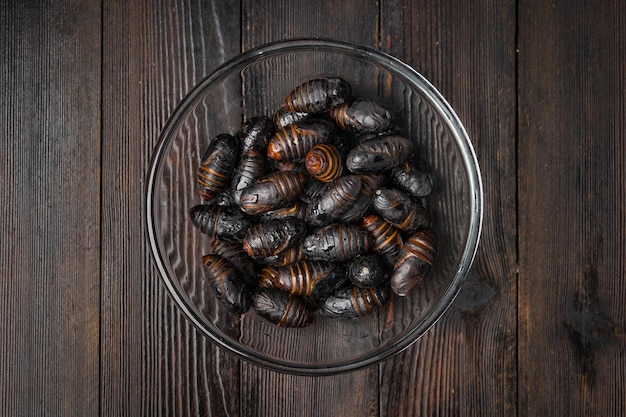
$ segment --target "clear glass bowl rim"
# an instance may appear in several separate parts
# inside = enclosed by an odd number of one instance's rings
[[[170,296],[187,319],[205,336],[222,349],[252,363],[275,371],[298,375],[331,375],[353,371],[384,361],[408,348],[430,329],[452,304],[458,293],[476,254],[482,229],[483,215],[483,188],[479,164],[473,147],[464,126],[448,102],[430,82],[413,68],[395,57],[374,48],[340,40],[320,38],[297,38],[268,43],[248,50],[222,64],[195,86],[191,90],[176,107],[163,128],[152,156],[146,185],[145,216],[152,256]],[[253,350],[224,338],[204,325],[202,317],[195,311],[187,306],[181,289],[174,284],[166,269],[167,257],[163,252],[155,231],[157,227],[154,201],[157,183],[156,179],[165,154],[173,138],[172,132],[176,131],[180,123],[188,113],[188,104],[194,102],[207,86],[219,79],[234,68],[261,56],[297,50],[326,50],[356,56],[369,61],[373,61],[390,72],[400,75],[424,95],[432,106],[446,118],[450,125],[450,130],[460,150],[468,177],[472,194],[470,198],[470,226],[460,265],[443,296],[420,325],[413,328],[393,343],[371,355],[363,356],[357,361],[322,364],[297,364],[261,355]]]

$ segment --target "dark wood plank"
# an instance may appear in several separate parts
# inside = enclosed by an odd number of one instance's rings
[[[145,232],[143,212],[144,188],[151,155],[161,129],[176,105],[191,88],[217,66],[240,51],[240,21],[239,2],[195,1],[163,1],[154,2],[104,1],[103,100],[102,212],[103,220],[102,247],[103,272],[102,294],[102,366],[101,389],[103,415],[151,415],[202,416],[239,415],[238,380],[239,375],[238,360],[223,352],[197,333],[178,311],[168,295],[152,262]]]
[[[99,410],[99,356],[100,206],[100,1],[95,1],[30,2],[2,2],[0,14],[0,134],[2,145],[0,152],[0,234],[2,238],[0,254],[0,380],[0,416],[30,415],[64,416],[73,415],[97,415]]]
[[[474,416],[516,416],[516,184],[515,43],[515,1],[482,1],[467,3],[452,1],[429,2],[383,0],[382,5],[381,30],[381,49],[406,61],[431,81],[448,100],[463,122],[474,145],[481,168],[485,191],[485,211],[483,233],[475,263],[456,301],[448,312],[427,335],[405,352],[382,364],[381,395],[381,416],[461,415]]]
[[[0,324],[0,415],[9,415],[333,415],[530,415],[621,415],[626,407],[624,321],[625,185],[625,6],[616,1],[587,7],[583,2],[519,1],[519,141],[515,141],[515,3],[482,1],[469,6],[458,3],[384,0],[378,3],[341,2],[329,13],[329,5],[244,2],[241,15],[239,5],[189,1],[128,4],[120,1],[48,4],[4,2],[0,10],[0,51],[5,58],[0,65],[0,135],[6,145],[0,152],[1,230],[4,244],[0,255],[2,320]],[[240,361],[218,350],[185,322],[166,293],[151,260],[145,235],[142,205],[147,166],[160,129],[178,101],[204,74],[243,49],[288,36],[332,36],[381,47],[415,66],[439,88],[457,110],[476,147],[487,191],[484,233],[475,266],[451,311],[419,343],[381,366],[337,377],[307,378],[277,374]],[[519,347],[517,351],[516,209],[519,200]]]
[[[318,2],[288,1],[264,1],[244,0],[242,4],[242,43],[244,50],[270,42],[300,37],[312,37],[333,38],[376,47],[378,40],[377,18],[379,10],[376,2],[368,0],[364,2],[352,1],[335,2],[327,0]]]
[[[626,114],[626,30],[626,4],[622,2],[603,2],[591,4],[583,1],[561,1],[549,2],[524,0],[520,2],[519,61],[519,107],[520,287],[520,342],[519,346],[520,392],[520,415],[531,416],[560,415],[596,416],[623,415],[626,408],[626,344],[624,339],[626,284],[626,267],[624,261],[626,234],[625,200],[626,134],[624,122]]]
[[[241,391],[242,405],[242,415],[269,416],[290,416],[297,415],[323,417],[345,415],[378,416],[378,371],[376,366],[359,371],[333,377],[311,378],[278,374],[243,362]],[[299,37],[320,37],[335,38],[375,47],[378,39],[378,4],[374,1],[310,2],[246,1],[242,5],[242,44],[245,50],[271,41]],[[310,346],[331,351],[336,340],[330,334],[318,343],[324,346]]]

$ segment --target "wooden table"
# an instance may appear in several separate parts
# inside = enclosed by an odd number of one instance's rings
[[[622,1],[542,0],[458,0],[230,1],[165,0],[136,2],[97,0],[45,2],[5,0],[0,5],[0,127],[2,142],[0,153],[0,257],[0,416],[477,416],[626,416],[626,103],[626,3]],[[480,161],[485,190],[484,230],[476,261],[455,304],[427,335],[409,349],[378,366],[338,376],[312,378],[282,375],[245,363],[215,348],[186,322],[169,297],[151,259],[142,208],[148,163],[162,125],[186,92],[221,63],[243,51],[270,41],[301,36],[331,37],[373,46],[401,58],[426,76],[449,100],[468,130]]]

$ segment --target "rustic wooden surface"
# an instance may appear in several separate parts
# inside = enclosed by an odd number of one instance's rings
[[[626,3],[618,1],[479,0],[474,2],[405,0],[323,2],[166,0],[134,2],[100,0],[46,2],[1,0],[0,5],[0,133],[3,145],[0,151],[0,274],[0,415],[7,416],[461,416],[626,416],[626,279]],[[425,337],[401,354],[377,366],[338,376],[310,378],[278,374],[235,359],[204,340],[182,317],[167,294],[149,255],[142,204],[147,170],[160,129],[183,95],[217,66],[242,51],[270,41],[299,36],[333,37],[376,47],[406,61],[432,81],[456,109],[475,146],[485,185],[485,223],[476,261],[455,304]]]

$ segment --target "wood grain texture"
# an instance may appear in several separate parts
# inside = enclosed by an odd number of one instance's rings
[[[625,263],[626,243],[626,3],[615,1],[480,0],[466,4],[458,1],[391,0],[334,2],[175,0],[144,2],[98,0],[49,2],[0,0],[0,199],[0,415],[5,416],[436,416],[626,416]],[[418,343],[383,364],[340,376],[311,378],[283,375],[243,362],[220,350],[188,325],[168,295],[153,264],[144,224],[144,191],[149,162],[159,134],[174,107],[199,80],[240,51],[272,41],[299,36],[332,37],[374,46],[405,60],[432,81],[458,112],[478,153],[485,189],[485,224],[475,265],[451,310]]]
[[[97,415],[99,390],[99,290],[100,268],[99,252],[100,128],[100,8],[98,3],[65,1],[52,4],[45,2],[3,2],[0,11],[0,130],[2,147],[0,151],[0,233],[2,241],[0,255],[0,388],[0,415]]]
[[[310,37],[333,38],[371,46],[376,46],[378,39],[378,17],[379,9],[376,1],[369,0],[361,2],[351,0],[338,2],[326,0],[316,2],[300,1],[264,1],[242,0],[242,49],[246,50],[270,42],[301,37]]]
[[[270,416],[293,416],[330,417],[354,415],[363,416],[378,416],[378,369],[374,367],[338,376],[316,378],[282,375],[242,362],[241,415]],[[376,1],[304,2],[243,1],[242,5],[242,44],[244,50],[270,42],[284,39],[302,37],[320,37],[341,39],[376,47],[378,32],[378,6]],[[324,341],[324,349],[332,349],[333,338]]]
[[[150,158],[163,125],[177,104],[192,87],[222,62],[240,52],[240,15],[238,2],[196,1],[172,1],[142,2],[104,1],[103,76],[103,146],[102,169],[103,175],[102,211],[103,221],[102,246],[103,271],[102,290],[102,415],[150,415],[203,416],[238,415],[238,368],[238,361],[218,349],[195,331],[179,312],[168,295],[152,262],[144,224],[144,190]]]
[[[475,148],[482,173],[485,192],[485,210],[483,232],[475,263],[456,301],[448,312],[428,334],[405,352],[381,365],[381,416],[461,415],[474,416],[508,416],[516,414],[516,222],[516,174],[515,7],[515,1],[482,1],[465,4],[454,1],[429,2],[383,0],[382,5],[381,28],[381,48],[407,62],[428,78],[450,103],[461,119]]]
[[[519,64],[520,164],[519,187],[520,209],[520,415],[534,416],[555,415],[599,416],[624,415],[626,408],[626,345],[624,337],[626,288],[624,255],[626,251],[625,183],[626,151],[625,114],[626,33],[623,26],[626,16],[626,5],[622,2],[603,2],[592,6],[585,2],[547,2],[520,0]]]

